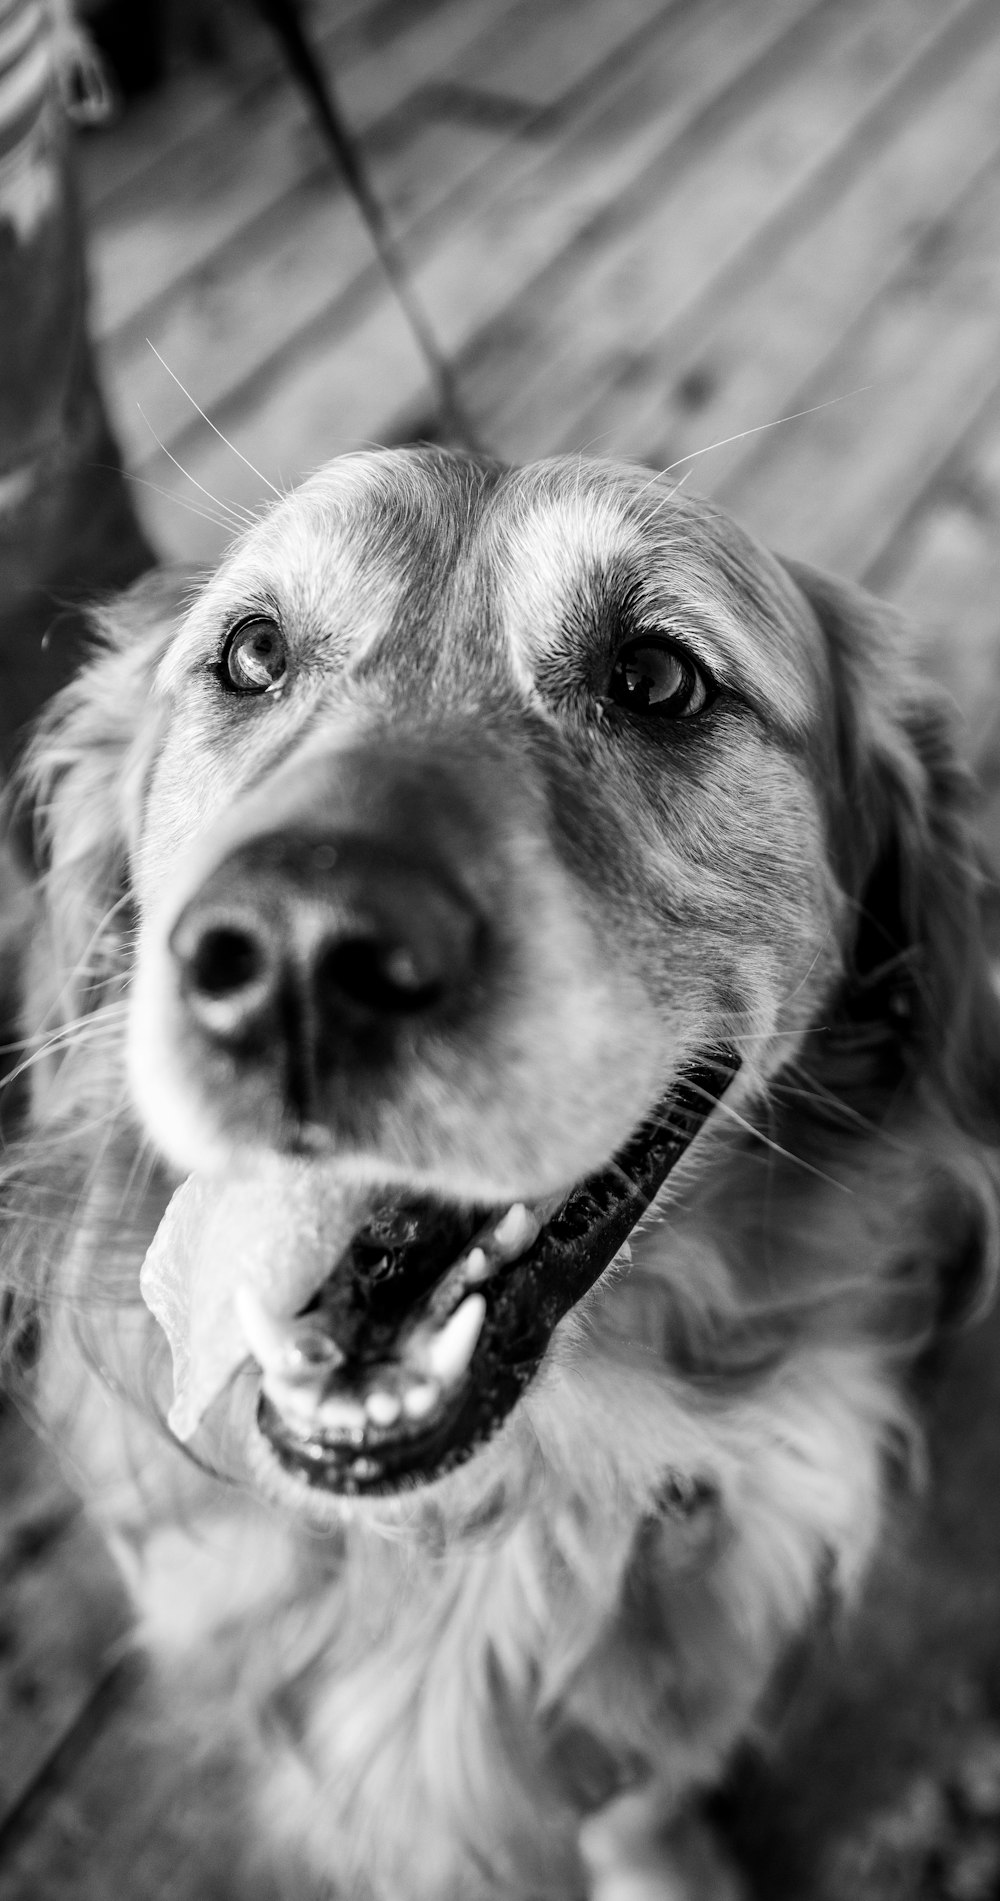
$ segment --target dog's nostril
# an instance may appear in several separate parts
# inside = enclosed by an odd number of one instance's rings
[[[266,1034],[280,988],[284,967],[281,940],[268,925],[240,910],[204,905],[197,899],[179,920],[170,938],[170,948],[176,963],[180,992],[190,1017],[214,1038],[231,1043]]]
[[[231,926],[216,926],[205,931],[194,947],[188,961],[187,975],[190,986],[202,996],[213,999],[230,997],[255,985],[266,971],[267,959],[260,944],[249,931]]]
[[[328,947],[323,953],[316,967],[317,994],[343,999],[379,1016],[414,1014],[431,1008],[442,996],[444,985],[438,978],[424,976],[412,950],[404,944],[387,943],[375,937],[360,937],[346,940]]]

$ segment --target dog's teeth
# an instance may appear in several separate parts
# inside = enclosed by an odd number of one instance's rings
[[[482,1294],[471,1292],[440,1329],[421,1344],[420,1357],[421,1369],[445,1385],[454,1384],[466,1370],[474,1352],[485,1319],[486,1303]]]
[[[266,1370],[276,1370],[285,1366],[289,1358],[288,1329],[270,1312],[254,1289],[244,1283],[235,1290],[235,1304],[238,1316],[248,1346],[262,1368]]]
[[[318,1390],[306,1388],[299,1384],[287,1384],[276,1378],[270,1378],[265,1374],[263,1382],[263,1390],[287,1424],[300,1436],[307,1437],[316,1431],[318,1418]]]
[[[403,1410],[408,1419],[416,1421],[426,1418],[436,1407],[440,1398],[441,1388],[437,1380],[417,1380],[405,1390],[402,1400]]]
[[[350,1468],[352,1476],[359,1481],[370,1480],[378,1477],[382,1468],[377,1460],[362,1455],[353,1460]]]
[[[246,1283],[236,1289],[235,1300],[238,1317],[251,1352],[265,1372],[282,1378],[295,1375],[308,1376],[311,1371],[326,1372],[338,1365],[344,1357],[330,1336],[308,1321],[286,1321],[272,1314],[255,1290]]]
[[[512,1261],[520,1256],[536,1239],[542,1227],[538,1217],[524,1204],[519,1202],[511,1205],[494,1228],[491,1239],[499,1260],[503,1262]]]
[[[354,1433],[363,1431],[365,1420],[365,1408],[360,1400],[347,1393],[335,1393],[327,1396],[319,1402],[317,1412],[318,1422],[321,1428],[328,1431]]]
[[[485,1250],[480,1246],[473,1246],[462,1263],[463,1279],[469,1285],[488,1279],[496,1264],[491,1262]]]
[[[381,1388],[374,1388],[367,1393],[365,1401],[365,1409],[368,1419],[377,1427],[388,1427],[396,1423],[402,1411],[402,1402],[397,1394]]]

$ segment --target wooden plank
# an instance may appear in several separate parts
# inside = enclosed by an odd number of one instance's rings
[[[384,288],[368,236],[351,201],[328,169],[306,180],[210,253],[202,268],[185,272],[141,319],[107,341],[109,380],[128,393],[117,420],[132,464],[141,470],[152,454],[152,444],[133,408],[136,403],[154,417],[158,435],[183,456],[192,412],[166,378],[145,343],[148,335],[186,383],[196,377],[200,403],[216,416],[258,372],[292,344],[299,349],[312,330],[323,345],[349,314],[341,306],[378,298]],[[462,191],[473,177],[483,176],[481,191],[496,192],[505,176],[537,168],[537,152],[512,148],[510,132],[488,122],[483,125],[418,125],[411,139],[392,150],[376,175],[380,195],[402,213],[402,226],[427,244],[433,228],[462,208]],[[599,0],[577,0],[578,27],[588,29],[588,9],[603,26],[601,37],[586,31],[572,65],[572,84],[599,70],[608,52],[608,19],[614,20],[616,35],[631,34],[662,14],[662,0],[633,0],[610,15]],[[247,182],[235,169],[223,184],[208,187],[215,201],[205,210],[206,228],[224,226],[235,216],[228,200],[246,209]],[[276,174],[268,137],[282,144],[281,128],[271,127],[253,164],[253,181]],[[121,256],[106,259],[116,284],[122,271]],[[178,207],[172,204],[169,220],[182,244]],[[132,229],[121,235],[129,248],[137,239]],[[544,81],[547,91],[557,83],[550,69]],[[623,50],[620,36],[610,42],[615,52]],[[463,215],[475,216],[474,203]]]
[[[290,78],[274,39],[252,13],[240,7],[238,32],[227,35],[224,58],[173,75],[168,83],[130,105],[124,117],[109,130],[83,142],[82,187],[86,208],[93,214],[119,194],[133,198],[144,193],[152,176],[170,167],[183,148],[200,140],[205,147],[224,133],[234,113],[247,112],[268,90],[287,90]],[[306,17],[312,43],[338,84],[367,52],[376,51],[413,25],[422,33],[427,16],[443,7],[454,12],[453,0],[333,0],[319,0]]]
[[[895,602],[913,621],[923,662],[953,698],[964,722],[969,756],[982,770],[990,796],[989,808],[995,853],[1000,861],[1000,593],[1000,395],[995,395],[930,485],[926,495],[865,577],[868,584]]]
[[[917,236],[910,255],[885,292],[798,393],[797,406],[802,408],[863,388],[864,394],[787,425],[762,439],[733,476],[725,476],[714,491],[763,538],[791,553],[843,572],[861,575],[870,568],[925,488],[930,472],[941,466],[974,419],[995,384],[1000,356],[1000,163],[980,179],[948,219]]]
[[[910,58],[853,132],[847,147],[808,181],[797,201],[785,198],[764,226],[671,326],[647,319],[641,355],[560,432],[559,443],[570,447],[596,437],[612,452],[630,453],[663,467],[796,409],[800,388],[862,309],[883,290],[912,248],[914,232],[943,217],[995,153],[1000,122],[1000,47],[994,6],[990,1],[957,16],[940,39]],[[712,483],[753,449],[750,443],[723,448],[692,471],[694,485],[711,491]]]
[[[487,425],[502,413],[501,446],[516,459],[556,447],[574,449],[594,440],[607,452],[652,453],[663,465],[687,447],[648,427],[650,402],[661,401],[668,365],[683,373],[710,323],[728,315],[737,357],[754,360],[753,308],[745,350],[740,343],[744,294],[766,299],[769,272],[787,240],[821,214],[824,202],[864,161],[871,119],[890,118],[916,67],[935,61],[951,20],[982,11],[982,0],[936,7],[930,17],[924,0],[882,0],[882,5],[823,9],[783,70],[771,70],[753,103],[683,156],[688,163],[667,165],[635,215],[610,222],[595,253],[568,254],[533,288],[528,306],[514,312],[514,343],[519,323],[531,327],[536,369],[512,376],[511,349],[500,325],[461,367],[474,382]],[[726,408],[699,438],[702,444],[743,426]],[[779,411],[767,406],[751,415],[753,423]]]
[[[677,169],[684,167],[688,146],[715,142],[722,124],[749,110],[810,45],[822,44],[824,0],[764,0],[752,9],[734,8],[730,0],[705,0],[696,10],[679,15],[677,34],[646,49],[635,81],[586,114],[522,178],[498,180],[487,199],[474,205],[470,219],[455,223],[439,245],[408,245],[417,288],[435,313],[446,348],[469,353],[470,340],[506,312],[516,324],[528,288],[559,259],[584,252],[589,274],[604,271],[608,248],[667,188]]]
[[[655,9],[643,4],[643,0],[617,0],[613,7],[600,0],[547,0],[542,8],[535,2],[521,13],[513,31],[506,26],[474,50],[474,66],[467,64],[464,72],[486,91],[516,96],[538,110],[555,105],[626,44],[651,17],[660,16],[666,28],[672,14],[678,11],[677,0],[660,0]]]
[[[96,1530],[87,1523],[52,1458],[9,1409],[0,1418],[0,1503],[3,1529],[0,1535],[0,1736],[0,1827],[18,1807],[51,1756],[88,1703],[131,1623],[122,1585]]]
[[[211,124],[208,135],[189,139],[157,168],[143,172],[132,189],[120,191],[92,220],[91,255],[94,331],[101,340],[129,322],[151,321],[157,299],[213,258],[220,248],[308,181],[325,196],[342,190],[300,90],[289,80],[233,97],[223,124]],[[352,123],[359,133],[395,112],[425,78],[440,73],[440,38],[460,46],[496,23],[497,11],[511,12],[513,0],[450,0],[450,13],[438,9],[426,20],[419,14],[410,31],[367,53],[344,74],[343,87]]]
[[[462,341],[492,317],[498,301],[510,297],[603,208],[616,205],[637,173],[656,160],[750,64],[762,68],[815,0],[778,0],[733,14],[729,0],[718,0],[678,16],[683,29],[646,49],[639,74],[586,105],[553,155],[520,148],[491,170],[485,191],[463,203],[462,217],[441,218],[439,232],[418,231],[427,264],[419,286],[447,342]],[[273,431],[294,470],[319,461],[359,437],[381,437],[399,425],[400,412],[425,400],[423,375],[410,388],[393,378],[391,365],[370,385],[366,407],[358,360],[378,355],[371,345],[387,321],[377,308],[345,335],[312,340],[301,366],[293,366],[291,387],[222,415],[254,461],[253,441],[265,444]],[[185,461],[205,487],[242,501],[258,501],[260,493],[210,442],[184,443]],[[147,518],[165,546],[177,549],[177,528],[155,502]],[[327,435],[311,422],[314,415],[355,418],[361,408],[365,418],[353,439],[344,425]],[[194,535],[183,543],[198,559],[218,546],[191,525]],[[172,493],[181,487],[170,473],[154,477]],[[131,418],[121,409],[121,426],[131,428]],[[297,425],[288,413],[290,404],[297,410]]]
[[[269,1876],[261,1865],[260,1831],[247,1811],[247,1788],[234,1771],[235,1747],[226,1762],[227,1713],[201,1707],[202,1727],[181,1724],[185,1690],[176,1673],[169,1685],[178,1708],[164,1709],[152,1681],[133,1664],[119,1671],[97,1711],[92,1733],[72,1743],[8,1841],[0,1841],[0,1893],[5,1901],[155,1901],[290,1901],[319,1901],[316,1883],[286,1850],[280,1871]]]

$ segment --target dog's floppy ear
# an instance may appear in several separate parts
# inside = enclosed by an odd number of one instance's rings
[[[881,1030],[883,1075],[892,1088],[908,1073],[935,1091],[942,1106],[963,1129],[989,1143],[1000,1143],[1000,1003],[985,944],[982,910],[983,876],[972,824],[973,784],[956,748],[950,707],[941,694],[915,676],[908,661],[905,629],[895,612],[860,589],[794,563],[787,564],[826,635],[836,702],[839,797],[833,797],[834,848],[846,888],[856,902],[856,926],[846,969],[843,1015],[875,1049]]]
[[[54,994],[45,1013],[49,1024],[88,1012],[105,998],[108,977],[122,967],[122,942],[132,924],[128,891],[129,853],[158,729],[151,691],[156,665],[174,631],[183,601],[177,578],[155,573],[94,616],[93,656],[48,706],[27,750],[21,773],[21,791],[34,819],[36,855],[42,875],[48,966]]]

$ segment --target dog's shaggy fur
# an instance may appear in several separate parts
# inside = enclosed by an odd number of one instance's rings
[[[686,1831],[693,1806],[758,1719],[777,1664],[823,1600],[856,1591],[879,1536],[889,1475],[913,1454],[907,1371],[937,1327],[990,1285],[998,1253],[991,1151],[998,1138],[998,1011],[983,947],[962,777],[938,700],[908,672],[893,617],[861,592],[772,558],[717,510],[631,468],[556,462],[514,472],[428,450],[343,458],[274,508],[187,599],[148,584],[103,619],[98,654],[47,717],[27,766],[47,864],[27,967],[34,1098],[26,1137],[6,1158],[4,1265],[12,1352],[37,1327],[36,1391],[127,1565],[152,1649],[244,1765],[247,1826],[280,1867],[292,1855],[350,1901],[439,1901],[710,1892]],[[743,1058],[739,1075],[617,1264],[557,1330],[541,1372],[493,1439],[450,1476],[373,1502],[328,1498],[280,1470],[253,1421],[258,1379],[248,1363],[209,1414],[187,1459],[161,1424],[171,1393],[166,1347],[138,1295],[138,1267],[177,1180],[288,1142],[279,1071],[216,1061],[170,975],[170,933],[183,907],[233,847],[320,809],[385,827],[427,807],[449,833],[444,849],[498,949],[459,1011],[394,1047],[392,1061],[333,1080],[312,1113],[346,1178],[415,1187],[459,1203],[541,1202],[607,1161],[698,1050],[728,1042]],[[713,689],[690,717],[644,718],[614,702],[607,684],[623,642],[668,637]],[[283,692],[246,698],[221,690],[218,661],[227,633],[250,613],[281,624],[291,655]]]

